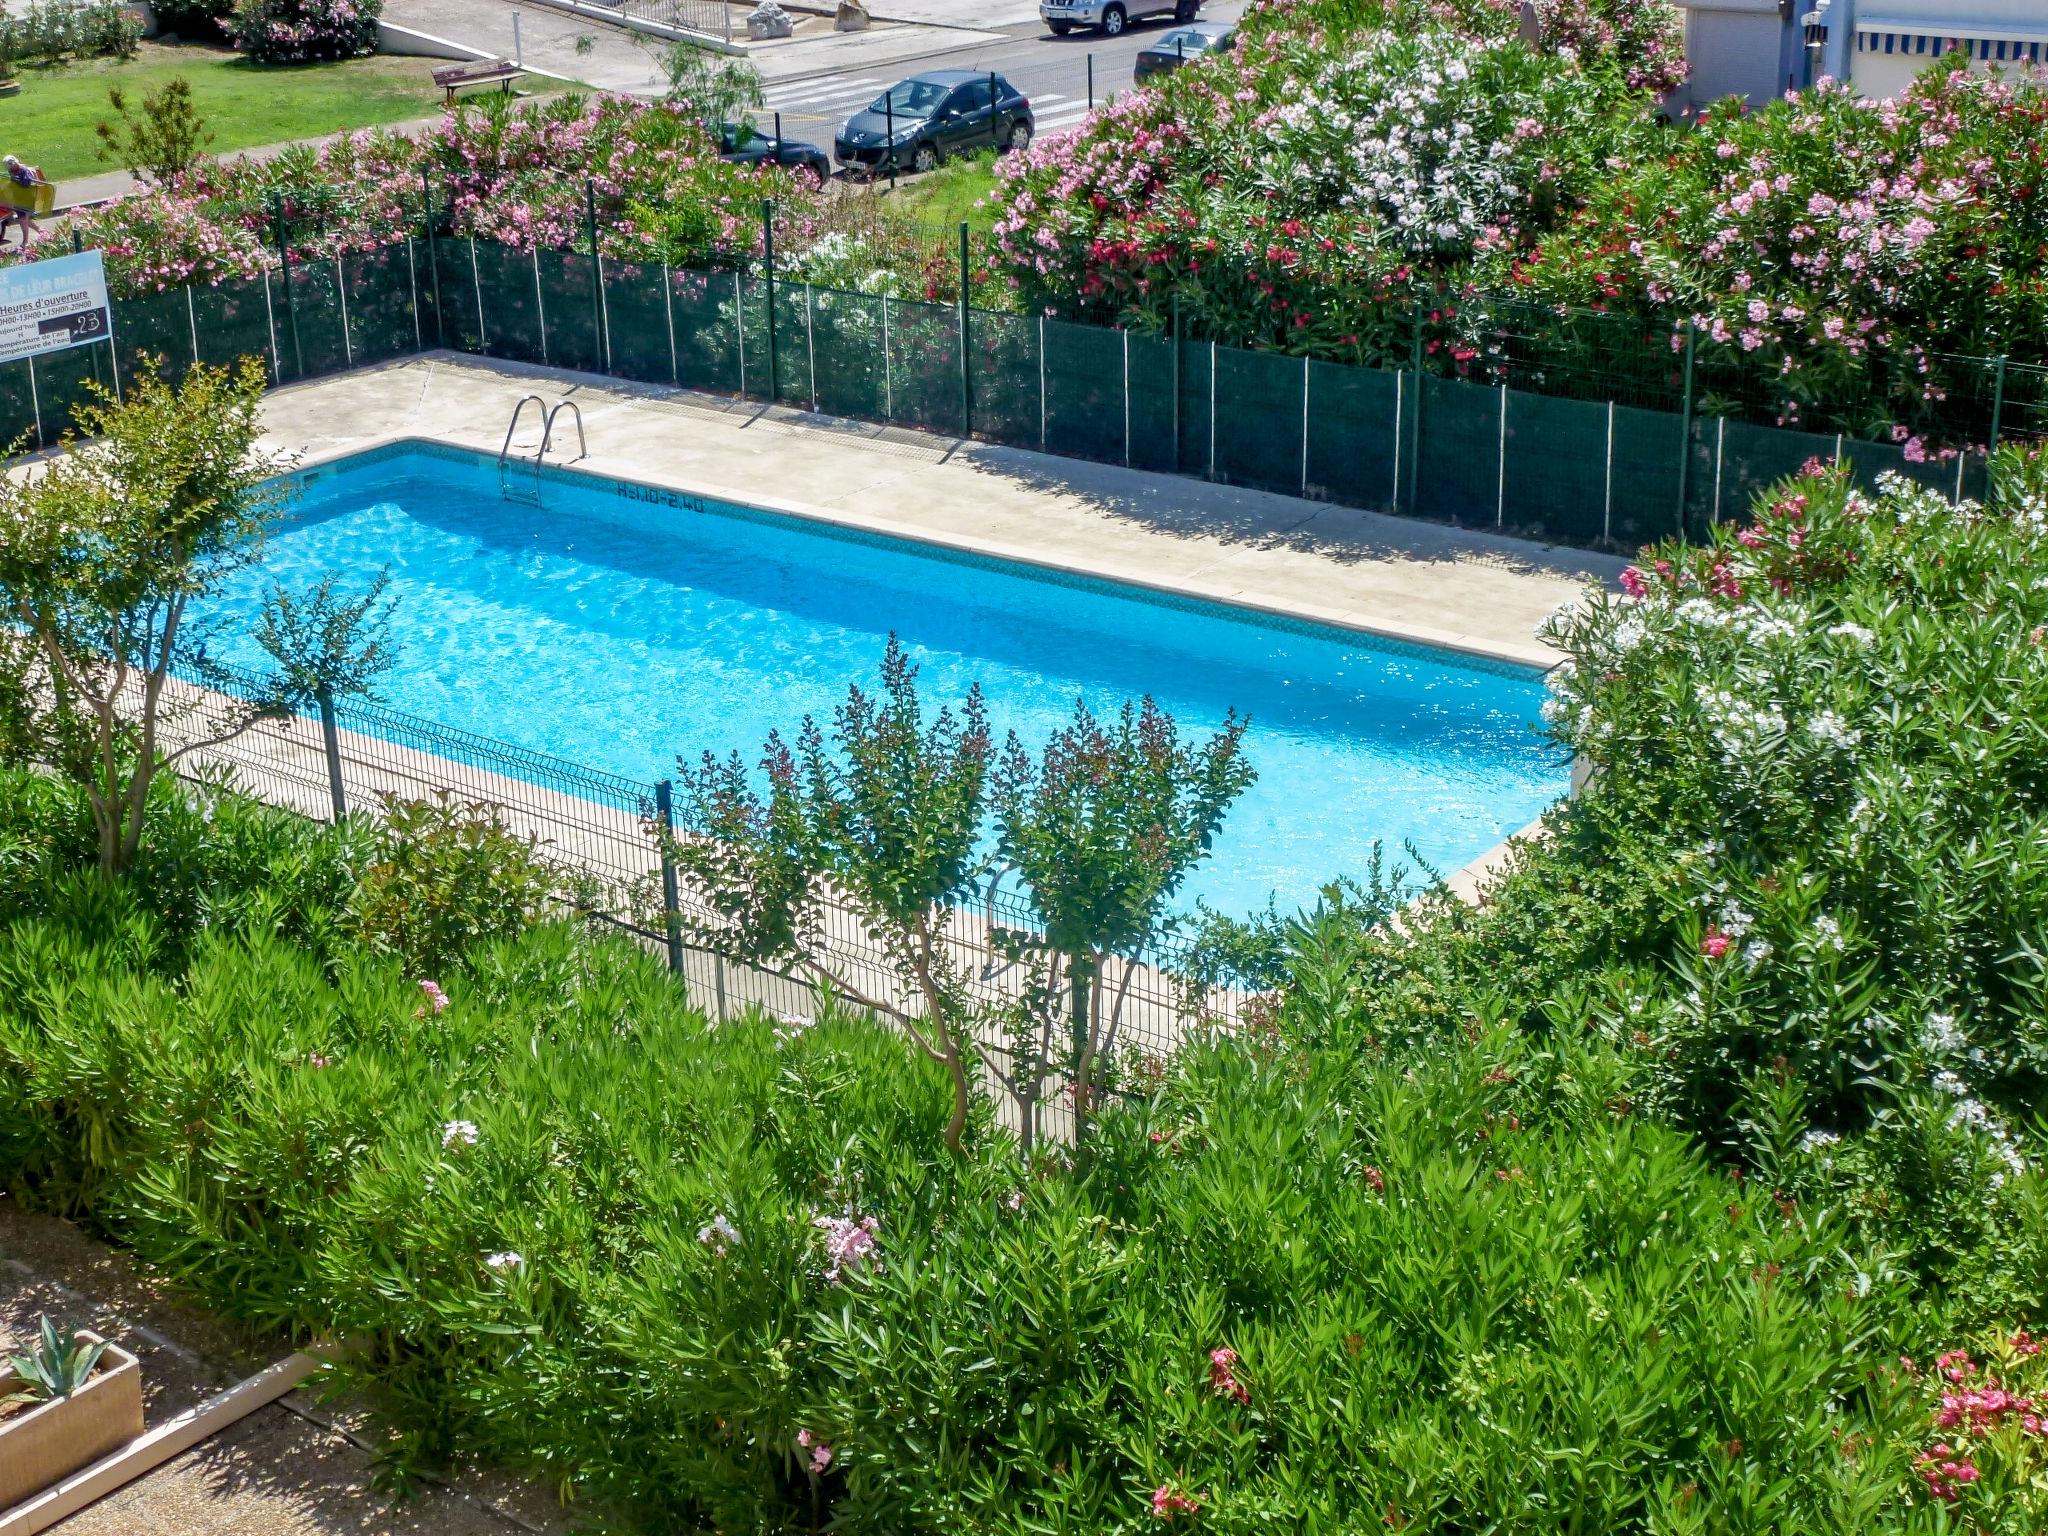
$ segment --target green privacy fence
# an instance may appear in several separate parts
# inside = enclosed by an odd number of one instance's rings
[[[1642,387],[1617,387],[1609,398],[1583,398],[1591,372],[1575,375],[1576,394],[1526,388],[1513,368],[1494,369],[1498,382],[1436,373],[1419,342],[1410,368],[1363,367],[939,303],[828,289],[761,272],[707,272],[436,235],[299,263],[248,279],[116,300],[112,342],[0,367],[0,437],[54,442],[90,379],[114,389],[150,355],[170,371],[257,354],[280,384],[438,348],[723,393],[839,416],[884,422],[1573,545],[1626,547],[1742,515],[1753,493],[1813,459],[1844,458],[1865,480],[1896,469],[1952,497],[1981,491],[1984,453],[1913,463],[1902,446],[1769,425],[1716,411],[1708,390],[1688,387],[1675,410]],[[2001,363],[1985,400],[1986,441],[2048,427],[2048,369]]]

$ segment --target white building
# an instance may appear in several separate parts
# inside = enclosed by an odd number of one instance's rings
[[[1861,95],[1890,98],[1936,60],[1963,53],[1977,69],[2048,69],[2048,0],[1676,0],[1685,12],[1687,53],[1693,77],[1672,99],[1673,109],[1698,109],[1731,94],[1755,103],[1809,84],[1818,74],[1849,81]]]

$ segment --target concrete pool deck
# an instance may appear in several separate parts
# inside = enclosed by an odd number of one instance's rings
[[[1591,583],[1613,584],[1625,560],[1281,495],[742,402],[724,397],[444,353],[280,388],[265,401],[266,446],[314,463],[411,437],[497,454],[522,395],[572,398],[581,410],[590,452],[575,468],[798,515],[1540,667],[1560,658],[1534,635],[1540,621]],[[530,410],[514,447],[532,455],[541,427]]]

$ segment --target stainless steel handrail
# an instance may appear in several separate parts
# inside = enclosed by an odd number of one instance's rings
[[[562,409],[567,408],[572,412],[578,432],[579,450],[576,459],[567,462],[576,462],[587,456],[587,442],[580,410],[575,401],[565,398],[548,410],[545,417],[543,437],[536,463],[543,461],[551,443],[553,425],[556,417]]]
[[[527,394],[520,399],[512,416],[498,460],[499,467],[502,471],[509,457],[513,439],[525,405],[531,401],[542,411],[544,429],[542,449],[544,453],[546,440],[546,426],[549,419],[547,404],[544,399],[536,394]]]

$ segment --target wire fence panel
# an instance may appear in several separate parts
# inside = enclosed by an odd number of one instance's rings
[[[1125,461],[1127,440],[1123,379],[1125,355],[1122,332],[1047,320],[1044,324],[1044,398],[1047,446],[1054,452],[1118,464]]]
[[[1040,329],[1035,320],[1023,316],[977,311],[972,314],[970,333],[970,365],[973,376],[973,426],[977,436],[1021,447],[1038,447],[1044,423],[1041,395]]]
[[[957,434],[962,429],[958,313],[951,305],[892,299],[887,306],[886,353],[893,422],[945,434]]]
[[[485,353],[486,330],[480,304],[477,265],[473,259],[471,241],[441,236],[438,231],[432,239],[422,242],[424,264],[421,277],[421,291],[424,308],[422,328],[427,344],[475,354]]]
[[[802,282],[777,282],[774,291],[775,338],[778,349],[777,400],[781,403],[808,410],[814,405],[815,396],[814,344],[810,310],[810,287]]]
[[[663,265],[650,262],[633,263],[607,259],[603,264],[603,317],[609,349],[607,371],[615,375],[648,383],[667,384],[674,382],[677,370],[670,334]]]
[[[1609,410],[1606,404],[1530,394],[1510,388],[1506,393],[1506,429],[1503,495],[1504,527],[1519,536],[1582,545],[1600,541],[1608,514]]]
[[[1177,468],[1176,421],[1177,404],[1174,374],[1176,345],[1170,337],[1124,332],[1128,356],[1127,372],[1130,463],[1133,467],[1154,472],[1172,472]]]
[[[418,352],[427,340],[414,299],[417,269],[413,242],[408,241],[367,252],[347,252],[340,259],[351,362],[356,366]]]
[[[0,450],[11,455],[23,446],[34,449],[54,440],[57,434],[54,424],[42,425],[39,432],[38,385],[31,362],[25,360],[0,365]]]
[[[191,290],[200,361],[216,366],[230,366],[246,355],[263,357],[274,378],[282,377],[274,348],[267,280],[260,276],[254,279],[232,280],[213,287]]]
[[[113,337],[118,356],[117,370],[123,381],[137,374],[147,358],[160,366],[166,380],[181,381],[193,358],[193,304],[188,301],[188,290],[181,288],[124,299],[117,305],[113,323]]]
[[[481,351],[488,356],[532,363],[546,362],[546,332],[536,265],[532,254],[490,241],[474,240],[467,242],[480,295]]]
[[[1304,483],[1306,417],[1310,385],[1305,360],[1275,353],[1218,348],[1217,357],[1214,478],[1229,483],[1299,495]]]
[[[1611,408],[1611,424],[1613,477],[1611,490],[1605,499],[1612,512],[1606,523],[1606,541],[1632,547],[1678,534],[1683,530],[1679,504],[1681,489],[1680,463],[1684,438],[1683,420],[1680,415],[1622,404]]]
[[[723,393],[742,394],[745,381],[741,342],[743,281],[732,274],[708,274],[676,269],[669,274],[669,320],[673,328],[679,380],[684,386]]]
[[[879,296],[813,288],[808,292],[809,341],[818,408],[829,414],[874,421],[888,420],[890,383],[882,341],[886,300]]]
[[[1399,423],[1408,381],[1391,371],[1312,362],[1309,369],[1310,423],[1307,486],[1309,494],[1345,504],[1386,512],[1395,507],[1395,475],[1399,465]]]
[[[589,372],[605,371],[600,292],[594,258],[571,252],[541,250],[534,253],[534,263],[541,294],[547,360],[550,366]]]
[[[349,318],[344,302],[345,293],[338,264],[330,260],[312,260],[290,268],[291,313],[295,316],[297,353],[303,377],[339,371],[352,365],[352,348],[349,335]]]
[[[1495,527],[1501,512],[1501,446],[1503,390],[1425,375],[1421,382],[1416,412],[1411,417],[1410,448],[1414,455],[1409,512],[1413,515],[1447,521],[1469,527]]]
[[[1212,428],[1217,408],[1214,359],[1218,348],[1209,343],[1193,343],[1182,340],[1177,370],[1179,378],[1180,472],[1207,477],[1212,466],[1214,446]]]

